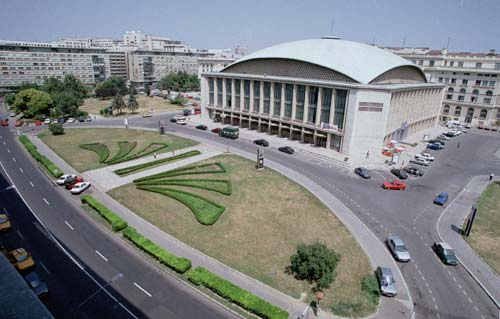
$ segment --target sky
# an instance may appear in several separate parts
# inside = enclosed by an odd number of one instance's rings
[[[251,52],[274,44],[329,35],[336,35],[343,39],[385,46],[403,46],[404,38],[406,46],[440,49],[448,46],[450,51],[488,52],[490,48],[500,52],[500,0],[494,0],[343,0],[287,0],[219,0],[204,1],[188,0],[145,0],[141,1],[119,0],[0,0],[0,39],[28,41],[49,42],[61,37],[103,37],[121,39],[123,32],[133,30],[183,41],[196,48],[234,48],[238,45],[245,47]]]

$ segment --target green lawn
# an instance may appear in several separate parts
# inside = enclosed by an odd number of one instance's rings
[[[214,192],[175,185],[168,186],[176,189],[189,191],[223,205],[226,209],[215,224],[210,226],[201,225],[190,210],[180,202],[160,194],[139,190],[131,183],[107,192],[114,198],[148,221],[184,242],[234,268],[275,288],[296,298],[302,298],[306,301],[312,301],[311,285],[297,280],[286,272],[290,257],[295,251],[296,246],[301,243],[310,243],[320,240],[341,255],[334,284],[326,291],[322,309],[329,309],[332,304],[341,304],[336,309],[352,308],[356,317],[366,316],[376,311],[377,307],[361,289],[361,279],[372,273],[368,260],[358,244],[345,227],[315,196],[285,177],[270,169],[255,171],[254,162],[233,155],[222,155],[199,163],[222,162],[228,169],[227,173],[217,174],[217,179],[232,179],[232,194],[228,196]],[[176,177],[198,179],[215,177],[208,175],[199,175]]]
[[[153,142],[158,142],[167,143],[169,146],[161,152],[167,152],[197,145],[198,142],[183,138],[170,135],[160,135],[156,132],[121,128],[72,128],[70,129],[65,129],[65,134],[55,136],[46,132],[41,133],[39,137],[53,150],[69,164],[78,171],[81,172],[106,166],[104,163],[99,163],[99,156],[94,152],[80,148],[79,145],[93,143],[104,143],[108,146],[111,156],[118,152],[118,141],[122,141],[137,142],[136,150],[139,150]]]
[[[485,190],[477,202],[478,211],[473,226],[470,237],[464,237],[471,246],[479,255],[487,263],[498,273],[500,273],[500,182],[492,182]]]

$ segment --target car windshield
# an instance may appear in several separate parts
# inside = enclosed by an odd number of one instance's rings
[[[7,221],[7,217],[4,215],[0,215],[0,223],[5,223]]]
[[[17,263],[18,262],[22,262],[28,259],[28,255],[26,254],[22,254],[24,255],[20,255],[16,256]]]
[[[455,255],[454,251],[451,249],[444,249],[444,254],[447,255]]]
[[[396,245],[395,248],[396,251],[403,252],[407,251],[407,250],[404,244],[399,244],[401,245]]]

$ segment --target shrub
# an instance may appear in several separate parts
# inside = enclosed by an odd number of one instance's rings
[[[183,175],[204,174],[223,173],[227,172],[227,170],[222,163],[216,162],[214,163],[210,163],[193,166],[179,168],[164,172],[148,176],[134,180],[134,182],[140,182],[168,177],[180,176]]]
[[[174,185],[191,187],[196,188],[203,189],[220,193],[226,195],[231,195],[232,191],[232,186],[230,180],[213,179],[170,179],[166,180],[155,180],[140,182],[135,185],[145,186],[146,185]]]
[[[179,159],[197,155],[201,154],[202,153],[196,150],[195,150],[184,153],[175,156],[157,160],[141,164],[128,167],[116,170],[115,169],[115,173],[121,176],[122,175],[128,174],[146,168],[154,166]]]
[[[267,319],[287,319],[289,315],[288,312],[265,301],[228,281],[221,278],[202,267],[199,267],[188,273],[188,280],[197,285],[203,285],[227,300],[240,306],[250,312]]]
[[[379,289],[378,282],[374,275],[366,275],[368,276],[364,276],[361,280],[361,285],[362,291],[366,294],[367,298],[371,304],[376,305],[379,303],[380,293]]]
[[[175,256],[169,252],[155,244],[131,227],[127,227],[123,232],[123,235],[138,247],[154,257],[162,263],[179,273],[184,273],[191,268],[191,261],[187,258]]]
[[[170,197],[177,200],[187,206],[192,211],[199,222],[204,225],[210,225],[214,224],[225,210],[225,207],[210,200],[206,199],[201,196],[180,190],[168,188],[162,188],[150,186],[145,186],[135,185],[139,189],[154,192]]]
[[[60,135],[64,134],[64,128],[62,124],[56,124],[54,123],[49,125],[49,132],[50,130],[53,135]]]
[[[39,153],[36,147],[29,139],[26,135],[21,135],[19,138],[20,142],[23,144],[26,149],[32,156],[34,158],[46,168],[54,177],[58,178],[64,174],[62,170],[48,159],[48,158],[43,155]]]
[[[96,200],[96,199],[89,195],[83,195],[81,199],[81,203],[86,203],[95,210],[107,221],[111,224],[112,230],[116,232],[121,230],[127,227],[127,222],[115,213],[109,209],[104,205]]]
[[[99,161],[100,163],[104,163],[109,156],[109,151],[108,147],[104,144],[100,143],[91,143],[89,144],[85,144],[79,145],[80,148],[90,150],[96,153],[99,157]]]

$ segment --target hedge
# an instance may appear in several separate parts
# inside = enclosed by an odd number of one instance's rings
[[[134,180],[134,182],[140,182],[167,177],[171,177],[184,175],[203,174],[224,173],[228,171],[223,164],[219,162],[213,162],[215,163],[210,163],[193,166],[179,168],[164,172],[148,176]],[[218,169],[198,170],[199,169],[203,169],[210,166],[216,166]]]
[[[225,207],[210,200],[206,199],[201,196],[180,190],[168,188],[162,188],[151,186],[147,186],[135,185],[139,189],[154,192],[170,197],[177,200],[187,206],[194,214],[198,222],[204,225],[210,225],[214,224],[225,210]]]
[[[184,153],[175,156],[157,160],[137,165],[124,168],[113,171],[118,175],[123,175],[150,167],[155,166],[159,164],[179,159],[193,156],[201,154],[202,153],[196,150],[195,150]]]
[[[19,138],[20,141],[24,146],[29,153],[51,173],[54,177],[58,178],[64,174],[62,170],[52,162],[46,157],[38,152],[37,148],[29,139],[26,135],[21,135]]]
[[[189,281],[196,285],[203,285],[225,299],[240,306],[250,312],[262,318],[271,319],[287,319],[289,316],[288,312],[271,304],[243,289],[209,271],[202,267],[197,267],[187,275]]]
[[[183,274],[190,269],[192,265],[190,260],[186,258],[176,256],[167,251],[143,236],[143,235],[136,231],[136,228],[128,227],[123,231],[123,235],[138,247],[154,257],[162,263],[179,273]]]
[[[162,150],[169,147],[166,143],[154,142],[149,144],[134,154],[124,157],[114,161],[113,164],[115,164],[135,159],[149,155]],[[153,146],[158,146],[154,149]]]
[[[133,150],[134,150],[137,145],[137,141],[132,142],[124,141],[118,141],[118,146],[119,150],[111,159],[106,162],[108,163],[112,163],[126,156]]]
[[[85,144],[79,145],[80,148],[90,150],[96,153],[99,157],[99,161],[100,163],[104,163],[106,161],[110,154],[108,147],[104,144],[100,143],[91,143],[89,144]]]
[[[96,200],[96,199],[89,195],[83,195],[81,199],[81,203],[86,203],[95,210],[106,220],[111,224],[112,230],[116,232],[121,230],[127,227],[127,222],[115,213],[109,209],[104,205]]]
[[[232,191],[232,185],[230,180],[214,179],[168,179],[166,180],[153,180],[141,182],[136,183],[136,185],[145,186],[150,185],[154,186],[161,185],[174,185],[190,187],[202,189],[216,192],[225,195],[231,195]]]

